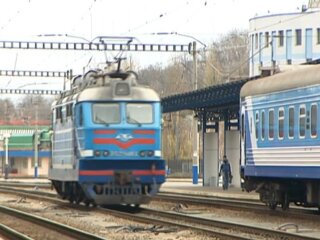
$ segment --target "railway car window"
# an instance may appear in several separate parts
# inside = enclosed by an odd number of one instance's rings
[[[304,106],[302,106],[300,107],[299,122],[299,133],[300,137],[304,137],[305,136],[306,124],[306,111]]]
[[[153,105],[148,103],[128,103],[126,107],[126,114],[127,122],[131,124],[144,124],[153,123]]]
[[[269,40],[270,42],[269,37],[269,32],[265,32],[265,47],[268,48],[269,46]]]
[[[259,137],[259,112],[256,112],[255,117],[255,134],[257,140]]]
[[[289,119],[288,117],[289,123],[289,138],[293,138],[294,136],[294,109],[295,108],[291,107],[289,109]]]
[[[256,32],[255,37],[255,49],[258,49],[258,35]]]
[[[266,112],[262,111],[261,116],[261,137],[263,141],[265,137],[265,113]]]
[[[120,123],[120,105],[116,103],[97,103],[92,105],[92,114],[93,122],[99,124],[109,124]]]
[[[320,28],[317,28],[317,44],[320,44]]]
[[[295,30],[296,36],[296,45],[298,46],[302,44],[302,34],[301,36],[302,32],[301,29],[297,29]]]
[[[283,47],[284,45],[284,32],[285,31],[282,30],[278,31],[279,45],[279,47]]]
[[[271,141],[274,137],[274,110],[270,110],[269,113],[268,119],[269,127],[269,138]]]
[[[316,137],[317,135],[317,105],[312,105],[311,108],[311,135],[312,137]]]
[[[278,137],[279,139],[283,139],[284,137],[284,118],[285,118],[284,114],[284,110],[282,107],[280,110],[279,108],[278,117]]]

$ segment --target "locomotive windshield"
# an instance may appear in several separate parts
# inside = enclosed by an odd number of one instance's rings
[[[144,124],[153,123],[153,105],[149,103],[128,103],[126,106],[126,112],[127,122],[131,124]]]
[[[109,124],[120,123],[120,105],[115,103],[95,103],[97,104],[93,104],[93,115],[92,113],[93,118],[93,122],[99,124]]]

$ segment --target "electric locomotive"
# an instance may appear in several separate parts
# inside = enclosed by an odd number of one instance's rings
[[[119,66],[117,71],[107,72],[100,70],[91,70],[82,76],[77,76],[73,79],[71,89],[62,93],[52,106],[53,135],[52,140],[52,160],[49,167],[49,178],[58,194],[64,199],[77,203],[83,202],[88,205],[91,203],[100,205],[113,204],[126,204],[139,205],[147,202],[157,193],[160,186],[165,180],[165,163],[161,155],[161,110],[160,99],[157,93],[148,87],[137,84],[137,75],[133,72],[121,72]]]
[[[306,207],[320,207],[320,86],[320,65],[302,66],[302,69],[288,71],[264,78],[248,82],[242,87],[240,95],[241,99],[240,107],[241,111],[241,175],[243,188],[248,191],[257,191],[260,195],[260,199],[273,210],[280,204],[284,210],[289,207],[290,202]]]

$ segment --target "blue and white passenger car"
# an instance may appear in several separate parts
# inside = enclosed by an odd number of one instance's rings
[[[320,201],[320,86],[320,64],[311,66],[301,66],[301,69],[292,70],[246,83],[241,90],[241,175],[243,188],[247,191],[256,190],[260,195],[260,199],[274,210],[279,203],[283,209],[288,208],[290,202],[307,207],[320,207]]]
[[[83,76],[78,76],[73,79],[72,89],[63,93],[52,105],[53,132],[52,151],[52,159],[49,169],[49,178],[57,192],[62,198],[67,199],[71,202],[102,205],[109,204],[132,204],[137,205],[148,202],[157,192],[160,186],[165,180],[165,163],[161,155],[161,110],[160,99],[157,93],[148,87],[137,84],[136,74],[129,72],[106,72],[99,70],[91,70]]]

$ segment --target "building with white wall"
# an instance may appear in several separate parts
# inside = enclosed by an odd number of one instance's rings
[[[277,69],[284,70],[286,68],[320,59],[320,8],[316,5],[309,4],[309,8],[303,6],[300,12],[291,13],[271,14],[263,16],[258,16],[249,20],[250,24],[249,30],[250,44],[250,76],[265,75],[272,73]]]

